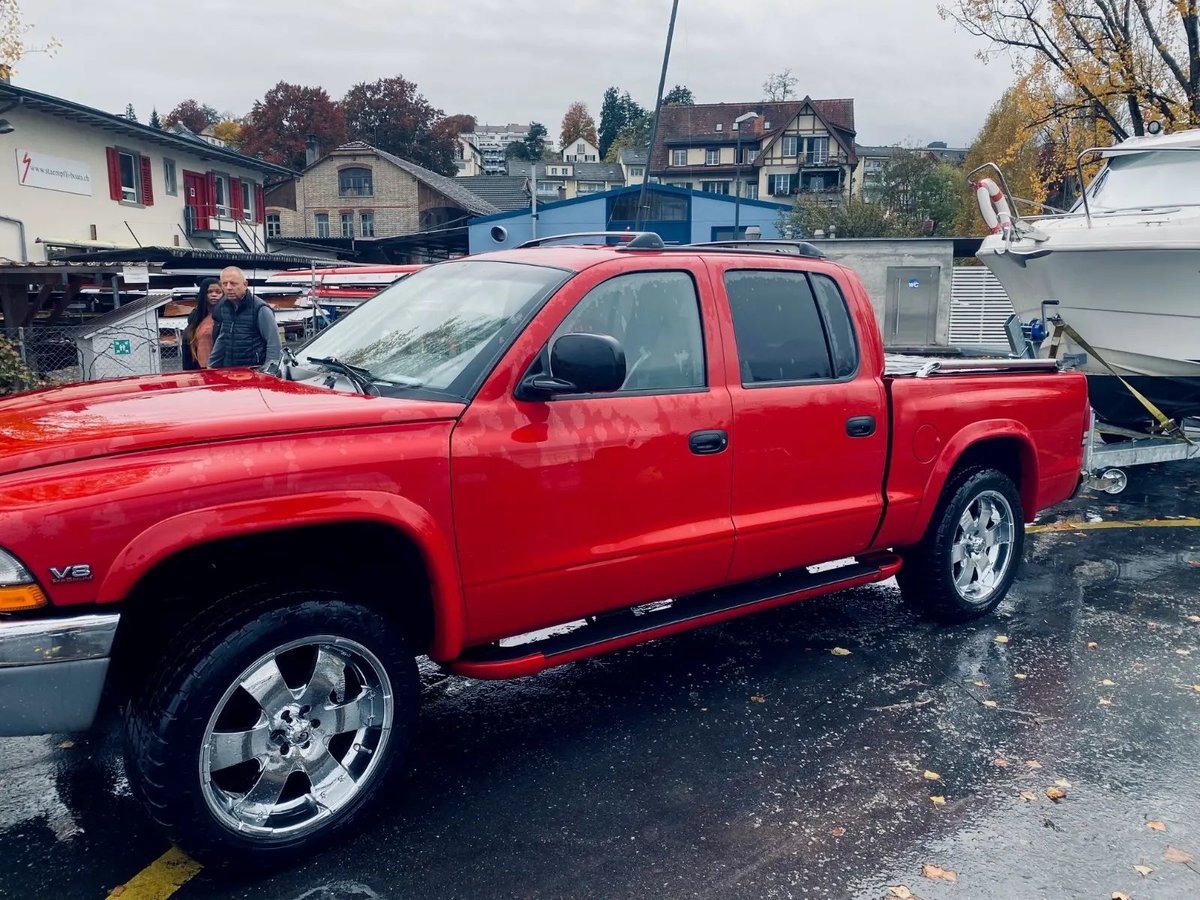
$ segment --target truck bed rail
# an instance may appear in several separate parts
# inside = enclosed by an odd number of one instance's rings
[[[1057,371],[1061,368],[1060,363],[1053,359],[992,358],[970,359],[950,359],[897,355],[885,355],[884,376],[925,378],[936,375],[971,374],[987,374],[1009,372],[1032,372],[1043,373]]]

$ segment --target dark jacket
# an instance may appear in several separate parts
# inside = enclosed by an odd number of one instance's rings
[[[227,298],[218,303],[213,313],[216,338],[209,361],[209,368],[255,366],[281,361],[282,351],[273,309],[250,291],[237,304]]]

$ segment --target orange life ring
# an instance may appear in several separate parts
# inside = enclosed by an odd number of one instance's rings
[[[1012,226],[1012,216],[1006,198],[995,182],[989,178],[984,178],[973,183],[977,201],[981,215],[991,234],[996,234],[1009,231]]]

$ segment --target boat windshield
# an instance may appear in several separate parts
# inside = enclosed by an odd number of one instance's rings
[[[1159,207],[1172,207],[1200,205],[1200,148],[1193,152],[1168,151],[1162,152],[1151,151],[1113,156],[1088,187],[1089,208],[1093,214]],[[1074,208],[1082,212],[1081,202]]]
[[[472,384],[484,374],[497,353],[504,350],[536,306],[570,274],[561,269],[496,261],[455,261],[426,268],[389,287],[339,323],[325,331],[297,352],[301,365],[317,357],[360,368],[388,394],[390,388],[465,398],[473,389]]]

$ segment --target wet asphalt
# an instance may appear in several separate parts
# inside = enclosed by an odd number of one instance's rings
[[[891,583],[834,595],[503,684],[430,676],[411,772],[337,845],[281,872],[229,879],[203,871],[174,895],[182,900],[222,897],[291,900],[395,898],[882,898],[899,885],[921,898],[1200,898],[1200,689],[1200,588],[1200,527],[1043,532],[1028,539],[1023,574],[996,615],[964,626],[933,626],[909,612]],[[125,882],[166,850],[128,794],[116,722],[92,735],[0,740],[0,897],[98,898]],[[1200,517],[1200,464],[1177,464],[1132,471],[1130,488],[1118,497],[1086,493],[1041,519],[1089,522]],[[923,864],[953,872],[955,882],[926,877]],[[1171,847],[1197,858],[1188,864],[1163,858]]]

